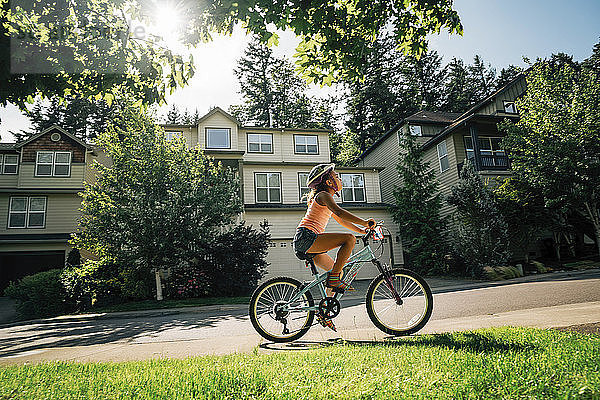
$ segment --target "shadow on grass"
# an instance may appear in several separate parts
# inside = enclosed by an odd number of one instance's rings
[[[297,341],[289,343],[264,343],[259,346],[264,349],[279,351],[286,351],[309,350],[335,345],[382,347],[439,347],[459,351],[465,351],[477,354],[486,353],[505,352],[507,351],[518,352],[537,350],[537,346],[530,344],[525,345],[508,340],[501,340],[494,338],[475,332],[464,332],[462,333],[447,333],[428,335],[418,335],[401,338],[395,337],[387,337],[380,341],[374,340],[345,340],[340,338],[332,339],[325,341]]]

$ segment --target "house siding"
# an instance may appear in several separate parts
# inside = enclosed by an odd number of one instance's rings
[[[82,189],[84,178],[86,171],[86,165],[83,163],[71,163],[71,175],[68,177],[53,177],[49,176],[37,177],[35,175],[35,163],[21,163],[17,187],[21,189],[50,188],[65,188]]]
[[[81,203],[81,199],[76,193],[56,194],[29,194],[25,192],[19,192],[17,193],[0,193],[0,234],[32,234],[55,233],[70,233],[76,230],[80,216],[78,209]],[[45,228],[8,228],[9,198],[14,196],[34,196],[38,197],[43,196],[47,198],[46,205]]]

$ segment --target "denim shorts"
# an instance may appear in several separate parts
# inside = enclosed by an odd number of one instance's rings
[[[309,229],[304,227],[298,227],[295,234],[293,242],[293,248],[295,253],[298,258],[303,259],[306,257],[306,251],[310,248],[317,238],[318,234]]]

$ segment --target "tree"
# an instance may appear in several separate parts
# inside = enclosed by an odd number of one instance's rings
[[[525,263],[529,262],[529,258],[528,249],[531,244],[536,242],[544,228],[551,228],[550,224],[548,223],[549,213],[545,206],[542,194],[518,176],[513,176],[505,180],[494,191],[497,205],[504,219],[507,223],[509,235],[509,241],[511,248],[520,250],[525,256]]]
[[[129,21],[141,21],[150,26],[163,16],[154,2],[113,0],[92,0],[73,2],[20,2],[22,9],[11,10],[9,0],[1,0],[0,16],[0,104],[11,102],[22,107],[36,96],[63,96],[73,93],[83,97],[99,96],[110,102],[111,96],[126,90],[147,103],[163,100],[165,92],[185,84],[194,73],[192,62],[174,54],[164,44],[163,37],[150,35],[138,38],[138,27],[129,26]],[[327,84],[336,79],[359,77],[363,52],[385,28],[392,32],[397,46],[412,54],[418,54],[427,48],[427,35],[446,29],[451,33],[462,34],[462,26],[450,0],[434,2],[408,1],[359,0],[350,3],[333,0],[312,3],[305,0],[289,0],[274,3],[269,0],[257,0],[251,6],[245,2],[186,2],[179,5],[178,13],[187,20],[178,27],[184,44],[193,46],[211,39],[211,33],[231,34],[237,23],[243,23],[247,32],[259,35],[263,43],[277,43],[276,29],[290,29],[302,39],[296,51],[299,66],[307,80]],[[21,41],[20,52],[11,54],[11,36],[28,39],[33,32],[37,33],[35,42]],[[40,73],[30,73],[31,62],[40,61]],[[59,49],[64,57],[45,57]],[[11,71],[11,59],[18,68]]]
[[[474,94],[470,89],[468,84],[469,76],[469,72],[463,61],[454,57],[451,62],[447,65],[447,80],[444,86],[444,103],[441,108],[442,111],[453,112],[465,112],[471,104],[474,103]]]
[[[451,193],[446,199],[449,204],[456,207],[455,220],[457,231],[454,237],[454,249],[464,261],[467,275],[474,277],[482,275],[484,266],[494,267],[504,265],[508,262],[510,254],[508,248],[508,226],[498,208],[493,191],[484,184],[470,161],[465,159],[458,184],[451,189]]]
[[[403,247],[408,256],[408,265],[417,272],[427,274],[442,274],[448,271],[445,264],[446,247],[443,238],[444,222],[440,216],[442,201],[434,171],[430,169],[429,164],[423,161],[423,151],[417,143],[415,137],[411,135],[405,135],[402,139],[402,145],[403,151],[400,155],[397,171],[401,177],[401,185],[394,189],[395,203],[391,210],[394,220],[399,226],[399,230],[402,234]]]
[[[443,99],[443,85],[446,80],[446,68],[442,66],[442,57],[435,51],[424,52],[421,57],[406,57],[403,63],[403,74],[407,84],[412,94],[412,98],[418,108],[424,110],[437,111],[441,107]]]
[[[32,136],[55,124],[60,126],[67,131],[84,140],[93,139],[100,133],[107,129],[109,123],[117,114],[121,112],[121,105],[119,101],[113,101],[110,106],[103,100],[92,100],[85,98],[68,96],[63,101],[56,95],[46,104],[42,101],[38,99],[30,111],[25,112],[32,125],[32,129],[18,132],[11,132],[19,142]]]
[[[182,116],[180,111],[178,107],[174,104],[173,104],[166,114],[166,119],[165,123],[168,124],[177,124],[181,123],[181,120]]]
[[[596,44],[595,43],[592,53],[593,54],[582,63],[583,67],[587,68],[590,70],[594,71],[599,74],[600,74],[600,42]]]
[[[506,121],[498,127],[508,133],[504,141],[507,150],[511,155],[511,165],[513,170],[531,185],[542,192],[547,208],[576,212],[588,221],[594,229],[598,249],[600,253],[600,181],[600,126],[598,120],[600,113],[600,75],[591,68],[578,66],[571,57],[559,54],[548,60],[539,60],[526,74],[528,91],[516,102],[521,118],[517,123]]]
[[[496,70],[490,64],[486,65],[482,58],[478,55],[474,56],[473,64],[468,66],[469,76],[468,83],[471,91],[472,90],[474,102],[480,101],[489,95],[495,90],[496,84]]]
[[[242,105],[235,105],[230,108],[231,113],[244,124],[266,127],[291,127],[306,128],[311,126],[313,117],[312,99],[306,94],[307,86],[306,82],[297,75],[291,63],[285,59],[273,56],[271,49],[254,38],[245,50],[244,55],[238,62],[238,66],[234,72],[240,84],[240,93],[245,101]]]
[[[241,208],[238,183],[233,172],[216,164],[197,149],[188,150],[183,140],[166,141],[163,131],[144,115],[128,109],[108,131],[99,135],[98,144],[112,160],[111,165],[96,164],[97,178],[95,182],[86,183],[82,198],[80,228],[73,236],[72,242],[78,249],[84,249],[97,257],[98,261],[87,261],[82,270],[113,268],[117,275],[125,271],[134,271],[137,277],[148,277],[153,269],[191,265],[209,254],[212,241],[233,223]]]
[[[523,68],[513,65],[509,65],[508,67],[502,68],[499,76],[496,81],[495,90],[497,90],[501,88],[510,82],[515,78],[521,73],[523,72]]]

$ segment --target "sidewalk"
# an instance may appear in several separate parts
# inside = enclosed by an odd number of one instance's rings
[[[216,311],[239,311],[247,308],[248,304],[231,304],[227,305],[197,306],[166,309],[116,312],[106,313],[95,313],[75,315],[68,315],[50,318],[22,321],[0,324],[0,329],[14,326],[34,324],[42,324],[107,319],[124,319],[165,316],[186,313],[198,313]],[[455,291],[515,284],[526,282],[561,279],[577,276],[592,272],[600,272],[600,268],[581,271],[558,272],[528,276],[501,281],[487,281],[433,278],[426,279],[434,294]],[[355,292],[350,292],[344,295],[344,300],[353,300],[364,298],[371,280],[367,279],[354,281]],[[10,300],[5,298],[5,303],[0,302],[0,316],[8,312],[1,309],[2,305],[9,304]]]

